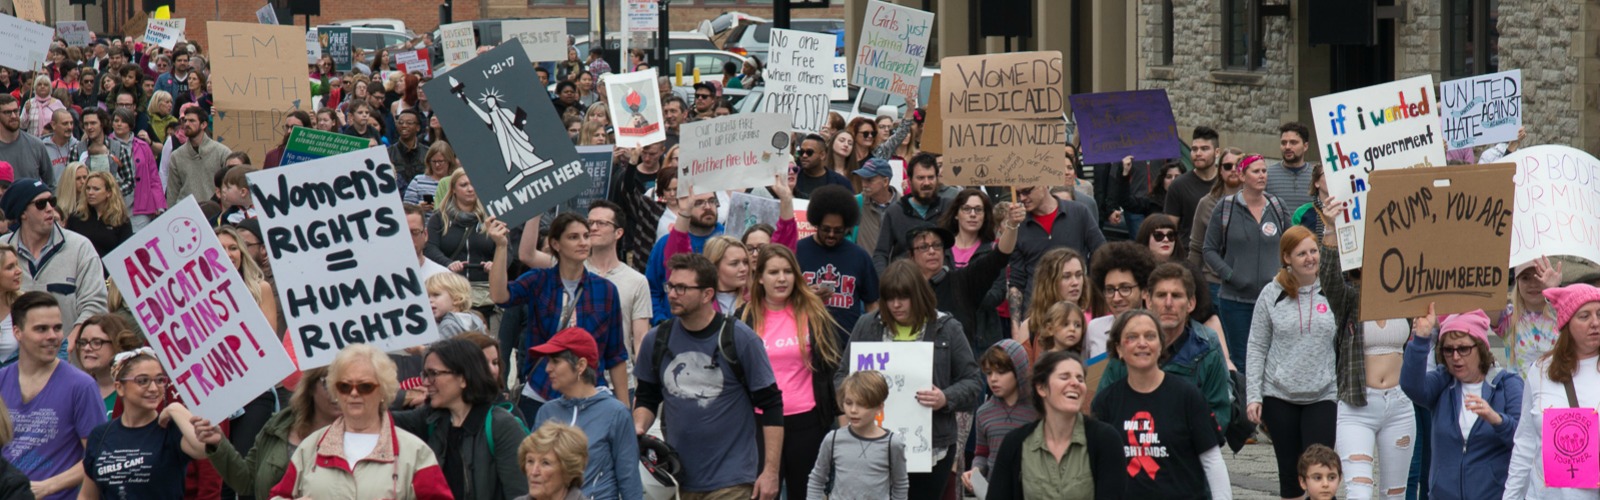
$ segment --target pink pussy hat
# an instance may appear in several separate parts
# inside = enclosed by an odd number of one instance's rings
[[[1582,306],[1590,302],[1600,301],[1600,289],[1587,284],[1578,283],[1558,288],[1548,288],[1543,291],[1543,295],[1557,311],[1557,330],[1563,329]]]
[[[1455,314],[1447,316],[1442,323],[1440,329],[1441,334],[1449,332],[1462,332],[1481,341],[1486,345],[1490,344],[1487,337],[1491,321],[1482,309],[1478,309],[1465,313]]]

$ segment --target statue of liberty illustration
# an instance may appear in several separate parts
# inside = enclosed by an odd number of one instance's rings
[[[480,95],[481,102],[487,110],[481,108],[474,102],[466,97],[464,85],[450,76],[451,92],[469,106],[483,121],[498,143],[501,154],[508,172],[515,174],[504,188],[511,191],[527,177],[543,169],[553,166],[553,161],[539,156],[523,128],[527,118],[527,112],[518,107],[513,110],[501,107],[502,97],[497,90],[491,88]]]

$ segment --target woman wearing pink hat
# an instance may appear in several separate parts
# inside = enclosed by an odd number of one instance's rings
[[[1432,415],[1430,493],[1441,498],[1496,498],[1505,486],[1513,443],[1522,409],[1524,382],[1517,374],[1497,367],[1488,342],[1489,318],[1481,309],[1449,316],[1439,325],[1430,304],[1429,314],[1413,321],[1414,340],[1407,344],[1400,380],[1401,388],[1411,400],[1428,409]],[[1427,357],[1435,341],[1436,326],[1438,347],[1436,356],[1441,369],[1429,372]]]
[[[1546,488],[1543,466],[1542,424],[1545,409],[1555,407],[1600,408],[1600,329],[1600,289],[1586,284],[1574,284],[1566,287],[1544,289],[1543,294],[1557,313],[1556,329],[1560,332],[1552,349],[1533,364],[1527,372],[1526,389],[1506,482],[1503,499],[1592,499],[1600,497],[1600,488]]]

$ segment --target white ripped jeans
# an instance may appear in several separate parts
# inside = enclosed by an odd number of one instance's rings
[[[1340,401],[1338,405],[1336,448],[1343,464],[1343,479],[1348,499],[1357,500],[1376,498],[1404,498],[1416,436],[1413,403],[1398,387],[1387,389],[1365,388],[1367,406],[1355,407]],[[1374,455],[1380,468],[1378,477],[1374,479]]]

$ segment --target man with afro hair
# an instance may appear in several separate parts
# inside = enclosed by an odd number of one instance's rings
[[[844,341],[848,341],[848,333],[862,314],[876,310],[879,292],[877,272],[870,255],[859,246],[846,242],[846,236],[859,224],[860,210],[850,190],[836,185],[824,185],[811,192],[806,218],[816,231],[812,236],[799,240],[796,245],[796,254],[806,283],[822,296],[830,312],[842,329],[839,333]]]
[[[1088,323],[1084,336],[1089,358],[1105,351],[1110,329],[1116,316],[1128,310],[1144,308],[1143,294],[1148,288],[1148,278],[1156,266],[1153,254],[1148,247],[1131,242],[1122,241],[1105,244],[1094,254],[1090,266],[1090,278],[1083,293],[1102,294],[1097,302],[1103,304],[1108,314],[1095,318]]]

